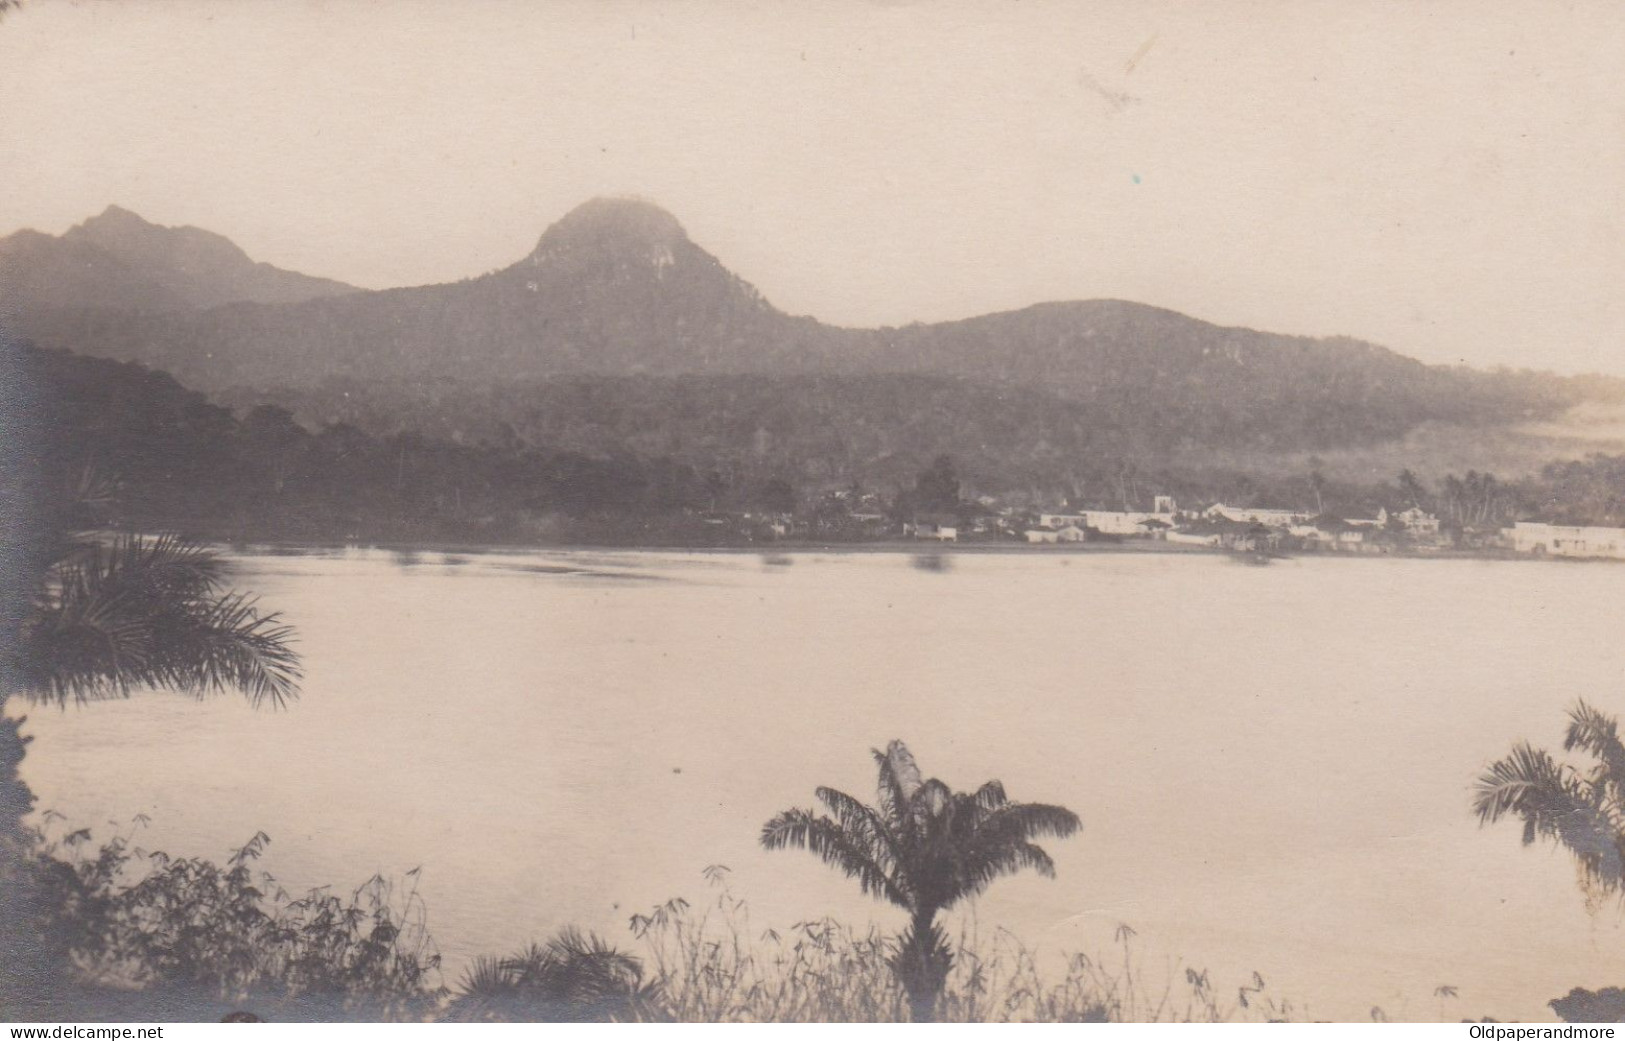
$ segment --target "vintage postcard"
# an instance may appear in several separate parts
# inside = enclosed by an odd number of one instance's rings
[[[1625,614],[1625,7],[1615,3],[1225,2],[556,0],[0,0],[0,1017],[13,1022],[1588,1021],[1625,1019]]]

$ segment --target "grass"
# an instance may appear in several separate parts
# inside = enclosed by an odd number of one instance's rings
[[[223,864],[140,852],[124,836],[96,849],[80,830],[40,846],[31,885],[39,898],[31,925],[42,950],[54,945],[53,971],[6,998],[2,1018],[151,1020],[212,1019],[239,1009],[273,1020],[482,1021],[630,1020],[700,1022],[890,1022],[907,1020],[909,1006],[887,962],[897,941],[872,926],[861,930],[828,918],[799,922],[782,931],[753,923],[750,907],[730,889],[727,867],[706,868],[707,898],[695,904],[677,898],[632,917],[625,946],[571,929],[503,958],[478,958],[448,986],[412,873],[397,883],[375,877],[353,891],[288,894],[256,863],[268,840],[259,834]],[[1302,1011],[1271,993],[1259,975],[1221,988],[1206,972],[1173,964],[1160,972],[1143,964],[1132,928],[1120,926],[1108,951],[1050,960],[1002,928],[983,938],[967,924],[952,942],[955,957],[938,1015],[951,1022],[1207,1022],[1292,1020]]]
[[[705,870],[713,897],[699,908],[675,899],[632,919],[632,929],[661,994],[661,1009],[672,1020],[696,1022],[893,1022],[907,1020],[906,1000],[887,963],[896,941],[874,927],[860,931],[829,918],[796,923],[785,932],[753,926],[748,903],[731,893],[726,867],[714,866]],[[941,1020],[956,1022],[1214,1022],[1292,1019],[1293,1006],[1272,996],[1256,973],[1228,999],[1217,992],[1206,972],[1178,968],[1158,978],[1143,965],[1135,947],[1135,931],[1125,926],[1116,931],[1114,951],[1102,956],[1070,954],[1059,971],[1042,969],[1038,953],[1002,928],[987,942],[964,930],[954,940],[955,959],[939,1012]]]

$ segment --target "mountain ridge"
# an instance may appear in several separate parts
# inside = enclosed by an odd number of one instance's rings
[[[13,312],[90,306],[148,312],[200,309],[234,302],[289,303],[359,291],[339,281],[301,274],[255,261],[228,238],[194,226],[159,226],[122,207],[113,205],[55,237],[27,228],[0,239],[0,291],[4,292],[5,310]]]
[[[676,216],[646,200],[598,197],[576,207],[545,230],[529,253],[507,266],[460,282],[340,294],[282,303],[235,301],[204,309],[37,308],[18,315],[18,328],[41,344],[152,364],[209,393],[240,387],[316,387],[336,378],[491,383],[582,375],[799,375],[930,374],[1036,388],[1102,414],[1114,429],[1137,429],[1155,443],[1310,447],[1397,437],[1422,421],[1506,423],[1554,415],[1592,394],[1624,387],[1535,374],[1488,373],[1432,366],[1363,340],[1290,336],[1209,323],[1168,309],[1122,300],[1056,301],[954,321],[872,329],[843,328],[781,311],[689,237]],[[141,219],[119,210],[100,222],[114,228]],[[195,248],[220,248],[211,238]]]

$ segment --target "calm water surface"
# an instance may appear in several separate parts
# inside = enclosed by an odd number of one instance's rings
[[[261,828],[274,837],[266,863],[286,884],[350,884],[419,867],[433,931],[453,970],[474,952],[501,952],[573,922],[627,941],[626,917],[672,896],[703,897],[702,868],[722,862],[763,928],[826,913],[896,926],[899,918],[804,853],[759,851],[758,828],[777,809],[808,804],[818,783],[871,795],[870,747],[902,736],[929,772],[962,789],[997,776],[1015,798],[1064,803],[1085,819],[1081,835],[1050,846],[1060,877],[1002,880],[974,908],[983,931],[1003,925],[1043,951],[1104,950],[1123,921],[1158,974],[1172,957],[1210,970],[1222,994],[1254,970],[1315,1017],[1364,1019],[1375,1004],[1394,1018],[1551,1018],[1547,998],[1625,981],[1625,938],[1614,910],[1588,917],[1564,855],[1520,846],[1515,825],[1479,831],[1468,810],[1473,776],[1519,738],[1557,747],[1565,709],[1578,695],[1625,713],[1624,567],[1514,562],[1300,559],[1252,569],[1203,555],[957,554],[935,571],[902,554],[719,554],[563,552],[455,557],[377,553],[239,557],[240,581],[297,624],[309,674],[303,699],[286,712],[252,711],[239,700],[150,695],[68,712],[34,709],[25,773],[47,806],[100,830],[148,814],[140,845],[219,858]]]

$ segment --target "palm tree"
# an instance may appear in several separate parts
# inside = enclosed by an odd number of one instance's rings
[[[0,562],[0,711],[14,695],[28,702],[60,705],[127,696],[138,688],[162,688],[202,695],[236,688],[254,704],[282,704],[297,695],[301,669],[291,646],[293,632],[275,613],[261,612],[251,597],[228,588],[224,562],[210,549],[178,536],[97,535],[87,531],[112,499],[113,484],[87,473],[69,496],[42,497],[22,519]],[[63,967],[50,940],[56,911],[46,889],[36,883],[52,869],[32,855],[33,837],[22,823],[35,799],[19,772],[28,739],[20,735],[21,720],[0,718],[0,927],[11,940],[14,954],[0,969],[0,1003],[38,983],[37,972]],[[6,971],[11,964],[34,965],[33,974]]]
[[[114,497],[114,483],[87,471],[67,494],[46,497],[9,550],[0,635],[0,710],[14,696],[29,702],[60,705],[127,696],[139,688],[171,689],[201,696],[234,688],[255,704],[281,705],[297,695],[301,673],[291,630],[275,613],[262,612],[252,597],[229,588],[224,561],[211,549],[179,536],[104,535],[93,532]],[[19,854],[27,845],[21,821],[34,800],[17,774],[26,743],[11,720],[0,731],[0,853]]]
[[[1054,878],[1054,865],[1048,854],[1030,840],[1043,836],[1068,837],[1080,828],[1079,817],[1061,806],[1010,802],[1000,782],[991,780],[972,793],[955,792],[937,778],[925,779],[904,743],[894,739],[884,752],[872,750],[878,769],[878,806],[872,807],[845,793],[822,786],[815,791],[830,815],[806,809],[786,810],[764,825],[760,840],[766,849],[805,848],[858,882],[863,892],[903,908],[911,917],[889,964],[906,992],[914,1021],[931,1021],[952,962],[952,952],[935,916],[963,899],[980,894],[997,878],[1028,867]]]
[[[227,588],[224,563],[214,551],[179,536],[120,535],[106,541],[77,540],[51,561],[35,587],[12,676],[14,692],[31,701],[61,704],[127,696],[134,688],[163,688],[202,694],[236,688],[253,703],[281,705],[297,693],[300,670],[291,646],[292,630],[273,613],[261,613],[252,597]]]
[[[1400,471],[1397,477],[1397,481],[1400,493],[1408,505],[1425,509],[1428,495],[1419,478],[1411,469],[1405,468]]]
[[[1581,700],[1570,712],[1563,749],[1587,753],[1595,762],[1585,771],[1558,761],[1549,753],[1521,741],[1505,759],[1495,762],[1480,775],[1474,789],[1474,807],[1481,824],[1493,823],[1508,815],[1523,821],[1522,843],[1529,846],[1542,838],[1570,851],[1579,863],[1581,887],[1590,900],[1625,893],[1625,742],[1621,742],[1617,721]]]

